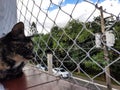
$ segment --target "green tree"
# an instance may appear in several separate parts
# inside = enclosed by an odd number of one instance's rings
[[[90,22],[83,23],[78,21],[79,20],[72,20],[63,28],[61,28],[57,26],[52,27],[50,33],[45,34],[41,34],[38,36],[34,37],[34,41],[38,43],[35,44],[36,51],[37,49],[39,52],[39,56],[41,57],[45,56],[45,54],[44,52],[48,49],[50,49],[54,51],[55,52],[55,56],[53,58],[57,60],[59,58],[67,68],[71,68],[72,67],[67,67],[68,64],[68,66],[72,65],[73,69],[76,69],[77,67],[77,71],[80,72],[79,69],[80,67],[82,68],[84,69],[89,68],[91,72],[92,71],[99,72],[101,71],[101,69],[96,63],[98,63],[101,67],[105,67],[106,66],[106,62],[104,59],[103,51],[102,49],[98,49],[96,48],[92,49],[95,44],[94,42],[95,40],[94,33],[99,32],[101,32],[101,28],[99,22],[100,24],[100,17],[96,17],[94,21]],[[120,51],[120,31],[119,33],[120,27],[120,22],[116,22],[114,26],[115,30],[116,40],[115,44],[113,48],[119,51]],[[120,56],[117,52],[110,50],[109,52],[109,56],[111,60],[111,62]],[[117,73],[120,67],[120,66],[117,62],[114,64],[110,66],[112,72]],[[80,62],[87,56],[86,60],[83,61],[85,62],[80,63]],[[76,66],[76,64],[79,65],[79,63],[82,64],[82,67],[81,67]],[[91,58],[96,62],[95,64],[91,59]],[[116,73],[116,75],[112,73],[113,75],[119,77]],[[86,52],[89,52],[90,58],[88,55],[87,57],[88,53]],[[56,64],[57,67],[58,65],[59,60]],[[64,57],[64,61],[62,61],[63,59]],[[71,59],[73,60],[70,60]]]

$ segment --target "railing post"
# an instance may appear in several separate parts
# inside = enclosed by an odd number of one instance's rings
[[[51,74],[52,74],[52,70],[53,62],[53,57],[52,52],[47,52],[47,59],[48,69],[48,73]]]

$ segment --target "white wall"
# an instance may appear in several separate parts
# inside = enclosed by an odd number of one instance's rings
[[[5,36],[2,34],[6,34],[11,31],[12,28],[17,21],[17,13],[16,0],[0,0],[0,37]]]

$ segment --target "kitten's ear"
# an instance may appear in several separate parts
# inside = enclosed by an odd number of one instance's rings
[[[15,25],[14,26],[12,29],[11,34],[14,36],[20,36],[18,35],[23,36],[24,36],[24,26],[23,22],[20,22]]]

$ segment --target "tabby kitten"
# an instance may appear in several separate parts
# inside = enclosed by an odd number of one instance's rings
[[[25,61],[29,60],[33,58],[33,43],[31,39],[31,37],[26,37],[24,33],[24,24],[21,22],[20,22],[15,25],[14,26],[11,32],[10,32],[6,35],[0,39],[0,81],[7,80],[14,78],[15,78],[22,75],[22,69],[25,63]]]

